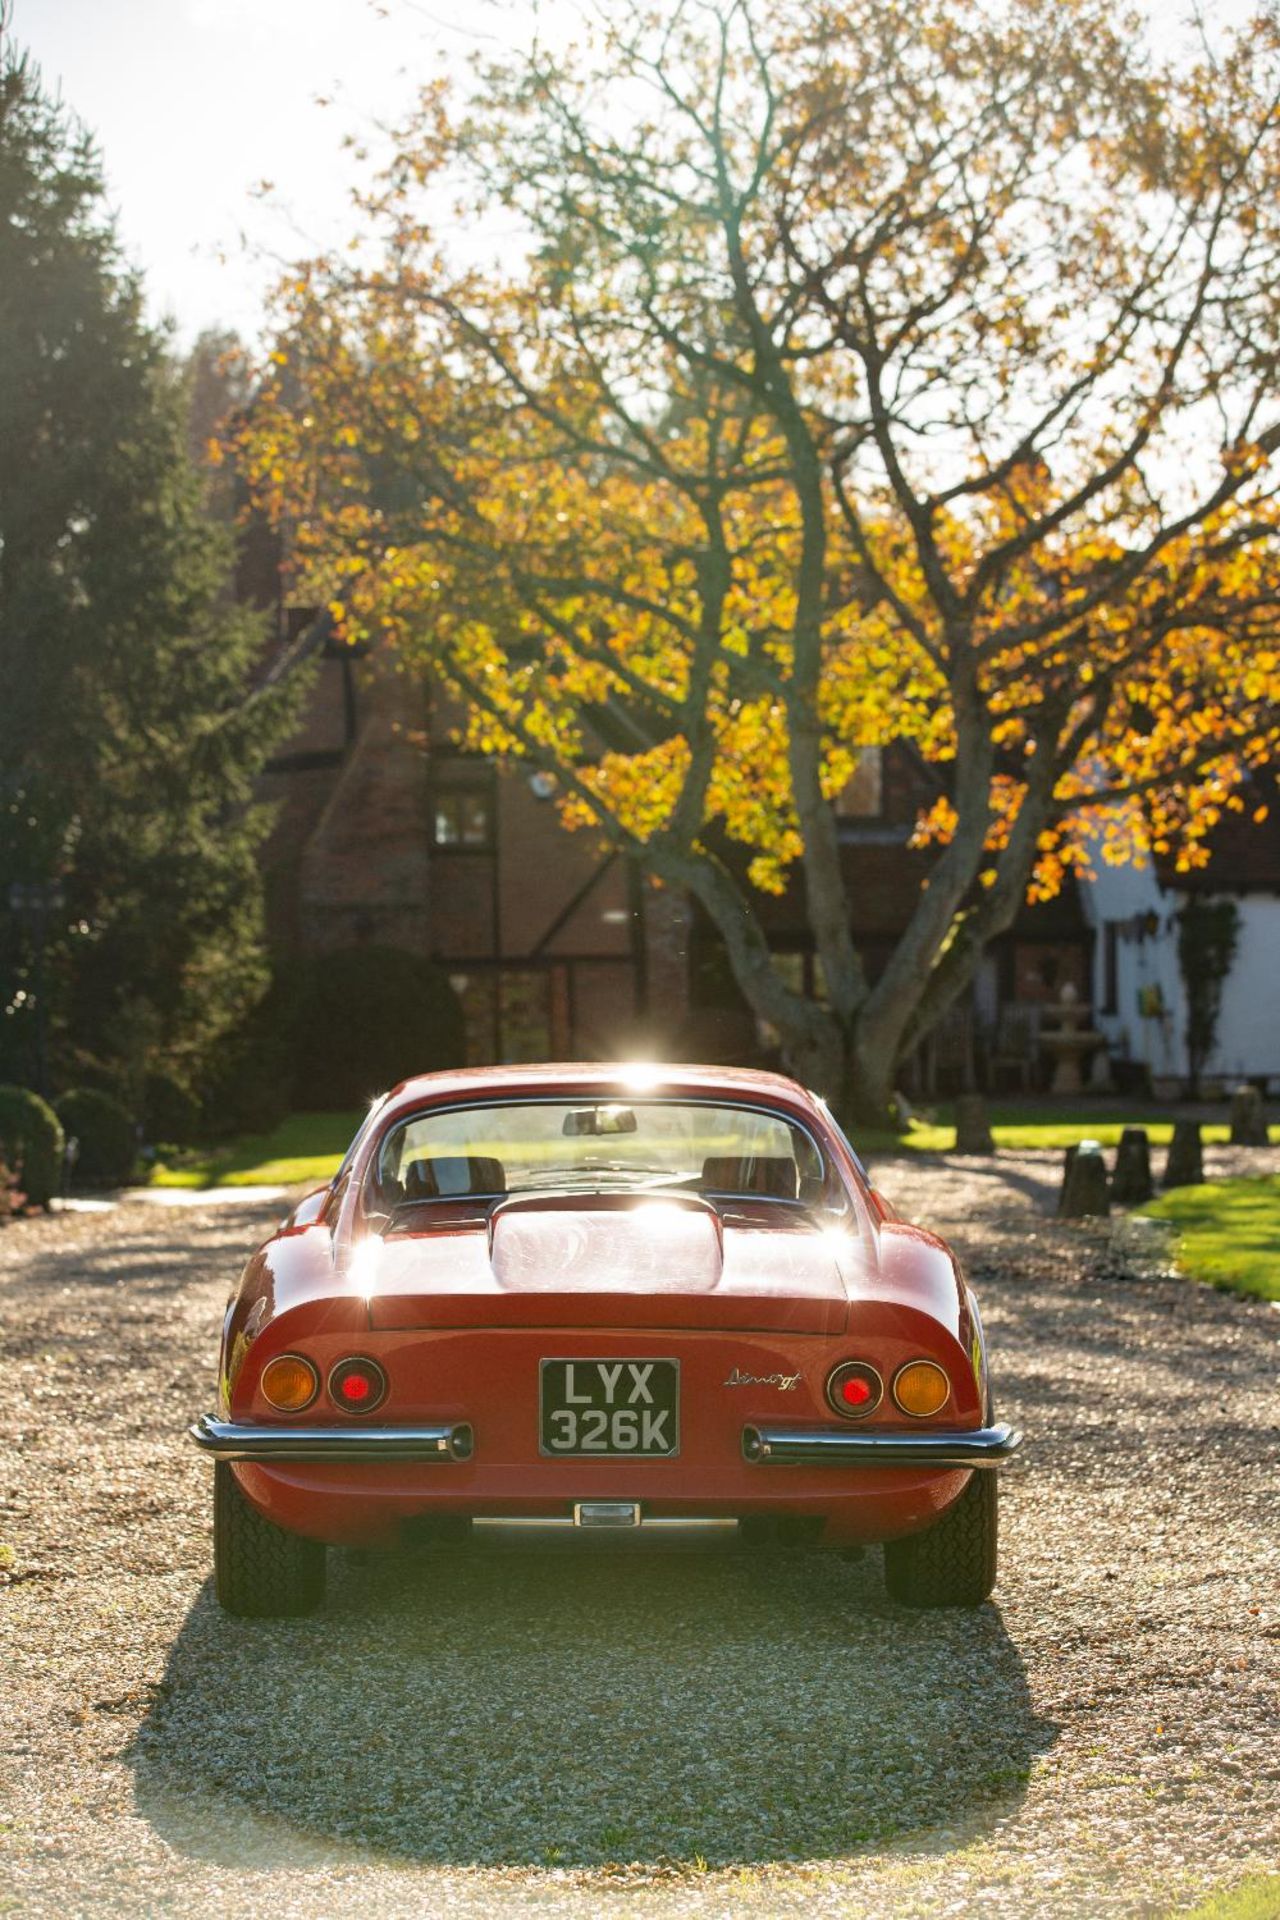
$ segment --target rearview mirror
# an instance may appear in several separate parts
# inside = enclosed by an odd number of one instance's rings
[[[566,1136],[593,1136],[632,1133],[638,1128],[634,1108],[616,1105],[607,1105],[571,1111],[566,1114],[561,1131]]]

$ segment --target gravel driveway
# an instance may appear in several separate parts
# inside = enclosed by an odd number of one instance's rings
[[[1056,1224],[1043,1214],[1059,1158],[1005,1154],[997,1161],[886,1163],[882,1183],[905,1210],[955,1235],[984,1300],[1001,1412],[1028,1428],[1027,1467],[1005,1477],[1004,1552],[996,1603],[972,1615],[901,1613],[884,1599],[875,1552],[858,1562],[571,1539],[562,1545],[469,1545],[363,1564],[337,1555],[327,1609],[302,1624],[237,1623],[209,1598],[209,1469],[179,1437],[189,1413],[210,1404],[215,1335],[230,1276],[279,1208],[151,1209],[30,1220],[0,1233],[0,1536],[14,1551],[0,1596],[0,1911],[56,1917],[117,1912],[235,1916],[557,1913],[1043,1916],[1164,1913],[1247,1871],[1280,1866],[1280,1532],[1276,1482],[1276,1310],[1163,1276],[1151,1229]]]

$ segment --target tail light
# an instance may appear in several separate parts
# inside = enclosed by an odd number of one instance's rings
[[[917,1418],[926,1418],[940,1411],[950,1397],[950,1381],[942,1367],[929,1360],[916,1360],[901,1367],[894,1376],[892,1387],[894,1401],[902,1412]]]
[[[313,1364],[301,1355],[288,1354],[275,1357],[264,1367],[260,1383],[263,1396],[274,1409],[286,1412],[300,1412],[313,1401],[319,1389],[319,1376]]]
[[[846,1362],[834,1369],[827,1380],[826,1391],[829,1404],[842,1417],[856,1419],[867,1417],[879,1406],[884,1394],[883,1380],[875,1368],[865,1362]]]
[[[350,1413],[364,1414],[373,1411],[386,1397],[387,1381],[382,1369],[375,1361],[366,1357],[354,1356],[340,1362],[331,1370],[328,1380],[329,1395],[335,1405]]]

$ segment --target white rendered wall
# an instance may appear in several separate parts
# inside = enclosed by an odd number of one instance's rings
[[[1096,927],[1092,1024],[1105,1035],[1113,1056],[1145,1063],[1154,1082],[1185,1077],[1185,999],[1176,956],[1176,934],[1168,924],[1179,903],[1162,892],[1153,865],[1110,867],[1096,860],[1096,879],[1080,888],[1084,910]],[[1159,917],[1158,932],[1140,939],[1126,934],[1118,940],[1116,1012],[1105,1013],[1105,921],[1132,922],[1151,913]],[[1139,1010],[1140,993],[1157,987],[1165,1012],[1161,1017],[1143,1017]]]
[[[1232,970],[1225,983],[1215,1048],[1208,1067],[1208,1072],[1223,1075],[1233,1082],[1266,1074],[1280,1082],[1280,898],[1258,894],[1237,899],[1240,916],[1238,945]]]
[[[1144,1062],[1156,1082],[1186,1079],[1186,995],[1177,961],[1177,914],[1186,896],[1161,890],[1153,865],[1109,868],[1097,859],[1095,879],[1080,886],[1083,908],[1096,930],[1092,1025],[1106,1036],[1113,1055]],[[1237,898],[1239,929],[1235,962],[1224,986],[1215,1045],[1204,1075],[1230,1082],[1266,1075],[1280,1083],[1280,897],[1257,894]],[[1124,931],[1117,943],[1117,1012],[1105,1013],[1105,922],[1130,923],[1148,913],[1158,917],[1158,931],[1140,940]],[[1161,1018],[1143,1017],[1139,1011],[1140,991],[1158,986],[1165,1011]]]

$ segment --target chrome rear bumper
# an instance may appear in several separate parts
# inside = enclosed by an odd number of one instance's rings
[[[904,1466],[991,1468],[1005,1464],[1023,1442],[1021,1432],[1005,1423],[968,1431],[938,1431],[883,1433],[852,1432],[843,1428],[765,1428],[748,1424],[742,1432],[743,1457],[751,1464],[793,1464],[873,1468]]]
[[[344,1461],[368,1462],[376,1460],[458,1463],[470,1460],[474,1450],[473,1430],[467,1423],[406,1427],[272,1427],[224,1421],[205,1415],[188,1429],[190,1437],[203,1452],[216,1458],[264,1463],[274,1461]]]

